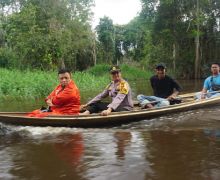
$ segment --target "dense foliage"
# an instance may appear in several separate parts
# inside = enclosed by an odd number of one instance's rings
[[[1,0],[1,15],[0,24],[1,28],[0,45],[0,63],[1,67],[37,68],[46,69],[52,69],[65,65],[70,67],[73,69],[82,69],[93,63],[92,54],[94,34],[91,30],[90,24],[92,0],[26,0]]]
[[[209,64],[214,61],[219,61],[220,57],[220,0],[141,0],[142,4],[142,9],[138,16],[134,18],[131,22],[124,26],[115,25],[114,35],[115,43],[112,47],[116,47],[114,61],[129,62],[138,62],[143,68],[152,68],[155,63],[162,62],[166,63],[171,70],[178,76],[184,78],[199,78],[209,72]],[[98,32],[99,37],[102,37],[105,31]],[[108,19],[105,19],[107,25]],[[104,24],[102,19],[102,26]],[[122,52],[122,56],[119,52]]]
[[[142,10],[140,17],[144,17],[145,12],[149,12],[149,8],[153,7],[152,10],[152,28],[150,32],[150,46],[145,47],[144,50],[148,48],[155,53],[146,52],[143,57],[150,57],[148,63],[155,59],[162,60],[168,64],[181,76],[189,78],[193,76],[197,78],[201,76],[209,63],[215,61],[219,61],[220,55],[219,47],[220,29],[219,19],[220,15],[220,0],[164,0],[159,1],[146,0],[142,0],[142,2],[146,8]],[[142,23],[147,27],[148,23]]]
[[[108,17],[101,18],[99,23],[94,32],[91,27],[92,7],[95,0],[0,0],[0,67],[27,69],[37,69],[50,70],[65,65],[74,70],[84,70],[96,64],[104,63],[113,64],[125,64],[139,66],[143,69],[152,69],[156,63],[163,62],[178,76],[184,78],[198,78],[209,72],[209,64],[214,61],[219,61],[220,57],[220,0],[140,0],[142,7],[141,11],[135,18],[125,25],[115,25],[113,21]]]

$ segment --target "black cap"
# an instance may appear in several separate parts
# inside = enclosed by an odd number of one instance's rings
[[[110,69],[110,73],[116,72],[120,72],[122,70],[118,67],[120,66],[112,66]]]
[[[166,69],[166,68],[165,64],[161,63],[159,64],[157,64],[155,68],[158,69]]]

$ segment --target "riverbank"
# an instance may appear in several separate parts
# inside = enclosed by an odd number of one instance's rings
[[[11,70],[0,68],[0,75],[1,79],[0,84],[0,95],[1,99],[10,98],[14,99],[25,98],[29,98],[33,99],[40,98],[47,96],[54,88],[58,83],[57,76],[57,72],[50,71],[28,70],[22,71],[13,69]],[[81,94],[92,91],[102,89],[107,85],[110,80],[110,77],[108,71],[110,66],[106,65],[98,65],[91,68],[86,71],[82,72],[73,72],[73,78],[81,92]],[[128,80],[144,79],[148,79],[152,74],[151,72],[146,72],[134,67],[130,67],[127,65],[123,65],[121,66],[123,77]]]

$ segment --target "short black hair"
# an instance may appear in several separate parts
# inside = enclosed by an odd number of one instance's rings
[[[166,69],[166,65],[163,63],[159,63],[161,64],[157,64],[155,68],[155,69],[159,70],[157,69]]]
[[[71,71],[69,69],[65,68],[62,68],[58,70],[58,75],[61,74],[67,73],[71,74]]]
[[[211,63],[211,67],[213,65],[218,65],[220,68],[220,64],[218,62],[215,62]]]

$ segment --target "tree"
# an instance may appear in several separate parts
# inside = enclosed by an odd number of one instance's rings
[[[220,2],[216,0],[194,0],[190,1],[186,0],[142,0],[142,10],[140,14],[139,21],[142,21],[141,26],[145,33],[143,33],[144,38],[143,39],[144,46],[140,50],[142,55],[141,56],[143,60],[148,62],[148,64],[153,64],[157,62],[162,61],[172,68],[177,75],[186,78],[194,77],[197,78],[201,77],[202,73],[205,74],[204,69],[209,62],[220,57],[218,42],[219,34],[219,27],[218,23],[220,7]]]
[[[3,18],[1,20],[5,34],[5,42],[7,42],[5,48],[12,49],[18,57],[17,66],[24,68],[28,67],[46,69],[53,69],[62,64],[67,66],[72,69],[81,69],[86,67],[93,63],[93,59],[89,58],[84,58],[88,56],[91,57],[93,44],[92,37],[92,32],[90,24],[91,16],[91,7],[93,4],[93,0],[68,0],[64,1],[60,0],[30,0],[22,1],[24,0],[17,1],[4,1],[8,3],[2,3],[2,9],[14,7],[16,5],[17,9],[8,13],[3,12]]]
[[[109,18],[105,16],[106,17],[101,18],[99,23],[96,28],[97,33],[99,42],[100,42],[102,46],[104,51],[103,58],[105,59],[105,63],[111,64],[112,63],[114,59],[115,43],[115,29],[113,25],[113,21]]]

